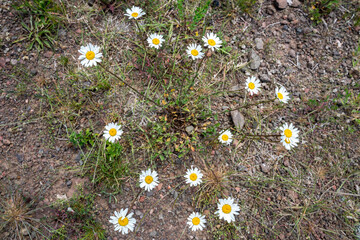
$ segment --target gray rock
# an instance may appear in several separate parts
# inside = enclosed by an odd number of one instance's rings
[[[289,52],[289,55],[293,58],[297,57],[296,56],[296,53],[292,48]]]
[[[233,121],[236,128],[241,129],[242,129],[245,123],[245,119],[243,115],[237,110],[233,110],[235,111],[231,111],[231,116]]]
[[[158,234],[157,233],[154,229],[154,231],[150,232],[150,236],[153,237],[154,237]]]
[[[250,55],[250,62],[251,60],[250,68],[253,70],[255,70],[259,68],[261,62],[261,58],[258,55],[254,50],[251,50]]]
[[[24,160],[24,155],[20,154],[16,154],[16,157],[19,163],[21,164]]]
[[[81,162],[80,161],[82,157],[81,151],[79,151],[75,158],[76,163],[77,162]]]
[[[72,184],[72,181],[70,180],[69,179],[66,183],[67,187],[69,187],[70,188]]]
[[[261,74],[259,77],[262,82],[271,82],[271,81],[268,75],[264,74]]]
[[[262,50],[264,48],[264,44],[261,38],[255,38],[255,41],[256,47],[258,50]]]
[[[138,216],[142,215],[142,212],[138,210],[137,211],[136,209],[135,214]]]
[[[185,129],[188,134],[190,134],[194,131],[194,127],[191,125],[189,126],[187,126],[186,129]]]
[[[288,4],[287,1],[288,0],[275,0],[275,2],[274,2],[276,7],[281,10],[286,8]]]

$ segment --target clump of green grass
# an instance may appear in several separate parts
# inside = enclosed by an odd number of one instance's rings
[[[79,188],[76,194],[70,199],[66,201],[60,201],[54,204],[53,207],[55,211],[54,221],[60,226],[55,230],[52,233],[51,239],[68,239],[68,234],[71,232],[72,235],[76,235],[78,239],[86,240],[99,239],[106,239],[105,235],[105,231],[100,223],[96,218],[96,213],[94,209],[95,195],[91,193],[85,194],[83,188]]]
[[[22,1],[16,1],[13,7],[17,10],[19,18],[21,18],[21,24],[27,32],[28,36],[16,41],[25,40],[29,42],[28,50],[30,50],[35,46],[39,50],[45,47],[49,48],[53,48],[53,45],[56,39],[56,34],[58,29],[61,25],[63,21],[61,17],[62,9],[57,3],[52,0],[24,0]]]
[[[130,164],[124,154],[123,150],[123,146],[119,143],[111,143],[102,140],[96,140],[91,147],[88,148],[90,152],[89,154],[83,156],[84,165],[82,166],[83,174],[89,176],[91,180],[91,182],[97,185],[100,184],[104,188],[117,192],[121,191],[122,182],[128,178],[131,174],[130,167],[129,169]]]
[[[314,23],[318,24],[323,20],[321,19],[329,15],[330,13],[338,8],[340,3],[339,0],[318,0],[316,1],[312,0],[308,2],[310,17],[310,18]]]
[[[250,14],[254,11],[255,7],[254,8],[255,4],[256,6],[257,0],[237,0],[236,2],[238,7],[239,7],[241,11],[245,13]]]

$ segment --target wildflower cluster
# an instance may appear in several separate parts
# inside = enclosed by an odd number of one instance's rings
[[[109,222],[113,224],[115,231],[119,231],[123,234],[127,234],[129,231],[133,231],[136,221],[133,217],[133,213],[128,213],[128,208],[124,209],[121,209],[120,212],[115,211],[114,216],[111,216]],[[235,221],[235,215],[238,215],[240,210],[239,206],[235,203],[235,199],[229,197],[226,199],[219,199],[218,210],[214,213],[219,216],[220,219],[223,219],[229,223]],[[150,191],[154,189],[159,183],[158,175],[157,172],[150,169],[146,170],[147,171],[142,171],[139,177],[140,187],[146,191]],[[202,182],[203,173],[197,168],[192,166],[187,171],[184,177],[186,182],[191,187],[199,186]],[[198,212],[194,212],[187,218],[187,223],[192,231],[201,230],[205,228],[206,221],[205,216]]]
[[[136,220],[131,212],[126,208],[114,213],[115,216],[111,216],[110,223],[114,224],[115,230],[125,235],[134,230]],[[240,208],[233,197],[229,197],[225,199],[219,199],[217,206],[218,210],[214,213],[229,223],[235,221],[235,215],[239,214]],[[82,65],[86,67],[96,66],[100,62],[103,55],[100,51],[100,47],[90,44],[83,46],[79,49],[80,55],[79,59]],[[292,123],[288,124],[286,123],[279,128],[282,132],[281,137],[281,143],[289,150],[297,145],[299,141],[299,130],[294,127]],[[142,171],[139,177],[140,187],[146,191],[152,191],[159,183],[159,177],[156,171],[149,169]],[[122,125],[115,123],[109,123],[105,128],[103,135],[106,140],[112,143],[119,140],[123,134]],[[185,182],[191,187],[201,186],[203,174],[198,168],[192,166],[186,171],[185,178]],[[205,216],[198,212],[194,212],[187,218],[187,223],[192,231],[201,230],[205,227],[206,221]],[[202,39],[205,47],[212,51],[218,50],[221,46],[222,42],[218,36],[213,33],[207,33]],[[252,76],[245,81],[245,90],[247,90],[250,96],[257,96],[261,91],[261,83],[256,77]],[[186,49],[186,53],[192,60],[201,59],[205,56],[202,46],[196,43],[190,43]],[[149,47],[159,49],[165,43],[165,39],[161,34],[153,33],[148,36],[147,41]],[[218,137],[218,141],[223,144],[230,145],[235,137],[230,130],[223,130]],[[281,103],[288,103],[289,99],[289,92],[282,86],[278,86],[275,91],[276,97]],[[136,21],[146,13],[138,7],[134,7],[126,10],[126,15],[130,19]]]

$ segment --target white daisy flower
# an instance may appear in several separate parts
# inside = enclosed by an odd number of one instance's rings
[[[234,215],[238,215],[239,213],[240,208],[239,207],[235,202],[234,204],[234,199],[230,197],[226,198],[228,199],[220,199],[218,205],[218,211],[215,212],[215,214],[218,214],[220,218],[225,220],[229,223],[236,220]]]
[[[151,47],[155,47],[153,48],[159,49],[164,41],[163,36],[155,33],[149,36],[147,40],[150,46]]]
[[[289,150],[293,147],[297,146],[297,145],[299,141],[299,131],[298,129],[294,127],[292,123],[289,124],[285,123],[280,129],[282,132],[281,141],[287,150]]]
[[[186,179],[186,183],[190,184],[190,186],[196,186],[202,182],[202,179],[203,175],[199,169],[195,167],[196,168],[191,167],[191,169],[188,169],[185,176],[184,176]]]
[[[229,131],[231,130],[225,130],[227,131],[223,131],[218,138],[218,140],[222,143],[229,145],[230,145],[233,139],[232,138],[233,136],[231,132]]]
[[[198,59],[199,59],[203,58],[204,54],[204,53],[201,52],[202,50],[201,46],[196,44],[190,44],[187,48],[187,52],[188,56],[192,58],[193,60]]]
[[[131,9],[126,9],[126,14],[124,14],[130,18],[128,19],[137,19],[144,15],[145,15],[145,13],[141,8],[133,6]]]
[[[79,51],[81,54],[78,59],[80,60],[82,65],[86,67],[96,66],[98,62],[101,62],[102,53],[100,53],[100,47],[93,45],[90,43],[86,46],[81,46],[81,47]]]
[[[205,216],[201,215],[200,213],[194,212],[188,217],[187,221],[188,220],[187,224],[189,225],[192,231],[200,230],[204,230],[202,229],[205,228],[205,222],[206,224]]]
[[[142,172],[139,178],[140,182],[140,187],[146,189],[144,190],[150,191],[157,186],[159,182],[158,181],[158,177],[156,171],[151,171],[151,169],[149,169],[147,170]]]
[[[250,94],[250,95],[257,94],[259,93],[261,85],[260,81],[255,77],[253,76],[248,78],[247,77],[246,84],[246,88]]]
[[[289,94],[286,89],[282,86],[280,88],[276,87],[276,95],[279,100],[280,101],[286,103],[288,102],[290,98],[289,95]]]
[[[127,208],[125,209],[121,209],[120,212],[114,211],[115,216],[111,216],[109,222],[113,224],[114,224],[115,231],[118,231],[122,233],[123,234],[128,234],[129,231],[133,231],[135,226],[136,220],[136,219],[132,217],[133,215],[133,213],[131,213],[127,215],[128,210]]]
[[[207,33],[202,39],[204,42],[206,47],[210,48],[213,52],[215,48],[217,51],[221,46],[222,42],[215,34],[211,32],[212,33]]]
[[[120,139],[123,132],[121,129],[122,126],[115,123],[109,123],[109,124],[105,126],[104,134],[103,135],[106,140],[108,140],[113,143],[114,142],[119,139]]]

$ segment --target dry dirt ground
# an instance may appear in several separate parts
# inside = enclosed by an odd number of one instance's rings
[[[68,200],[77,196],[79,186],[94,197],[94,206],[91,213],[105,230],[105,239],[351,239],[360,239],[360,178],[359,174],[360,152],[359,122],[360,82],[358,55],[360,29],[351,17],[356,4],[345,4],[326,16],[316,26],[310,19],[306,4],[302,2],[296,7],[289,6],[282,10],[275,8],[272,1],[262,1],[250,15],[240,12],[238,8],[230,10],[225,1],[216,1],[210,7],[204,23],[216,32],[221,30],[227,53],[206,53],[217,61],[208,60],[200,71],[213,73],[194,85],[194,91],[207,95],[208,107],[214,116],[193,126],[195,132],[187,132],[185,124],[181,129],[171,130],[194,140],[184,156],[160,160],[146,144],[147,138],[133,127],[140,126],[149,134],[152,128],[140,123],[144,118],[155,119],[165,114],[160,111],[147,112],[149,105],[142,102],[141,98],[109,76],[111,87],[94,91],[89,95],[73,90],[85,87],[99,87],[91,70],[82,68],[77,60],[79,47],[88,41],[104,47],[109,67],[115,68],[114,62],[125,67],[129,62],[135,66],[127,78],[136,88],[145,91],[153,79],[137,65],[136,58],[129,55],[136,46],[133,41],[140,42],[134,26],[123,14],[127,7],[140,4],[147,12],[145,20],[149,25],[157,21],[165,25],[158,28],[164,33],[171,24],[175,33],[177,28],[175,3],[156,1],[163,8],[157,12],[146,4],[129,1],[116,3],[114,9],[103,11],[104,5],[97,3],[90,7],[85,1],[61,1],[67,10],[65,15],[66,25],[59,30],[54,50],[48,49],[27,51],[27,41],[18,41],[27,34],[10,2],[1,0],[0,98],[0,162],[1,198],[5,199],[15,188],[29,199],[36,199],[36,207],[41,209],[35,215],[48,229],[38,225],[44,235],[37,238],[80,239],[84,232],[78,220],[72,224],[59,216],[59,211],[54,205],[59,199]],[[130,172],[117,191],[109,191],[100,183],[93,184],[91,176],[83,175],[82,167],[90,148],[80,149],[69,142],[70,132],[89,128],[101,135],[105,125],[113,120],[124,124],[124,137],[119,141],[123,145]],[[205,125],[220,123],[215,130],[235,128],[230,113],[223,111],[241,105],[246,101],[254,102],[273,98],[274,84],[282,84],[291,94],[291,103],[277,108],[277,102],[266,103],[240,110],[246,120],[242,130],[253,134],[272,133],[285,122],[293,122],[300,129],[300,145],[289,152],[278,143],[238,138],[230,147],[212,143],[201,135]],[[198,205],[194,198],[200,190],[195,188],[183,188],[183,175],[191,164],[206,169],[205,159],[211,168],[231,173],[220,195],[207,196],[207,202]],[[125,236],[113,230],[113,226],[108,222],[114,211],[130,206],[140,189],[137,182],[139,172],[151,166],[157,170],[161,183],[154,191],[140,194],[132,206],[138,228],[136,232]],[[241,210],[234,224],[227,224],[215,216],[216,200],[222,196],[231,196],[237,199]],[[186,219],[195,209],[205,214],[209,223],[204,231],[191,232],[186,225]],[[248,75],[258,76],[263,86],[261,95],[249,99],[242,89]],[[0,233],[1,239],[13,239],[13,229],[7,227]],[[172,54],[163,49],[156,65],[164,62]],[[67,229],[66,236],[54,236],[54,231],[65,224]],[[158,97],[178,86],[174,85],[168,89],[154,88]],[[70,61],[67,66],[59,64],[63,55]],[[24,239],[34,239],[36,234],[25,233]],[[187,32],[200,42],[200,37],[195,38],[195,30]],[[177,57],[178,65],[187,61]],[[68,81],[76,78],[73,86]],[[215,91],[223,94],[211,95]]]

